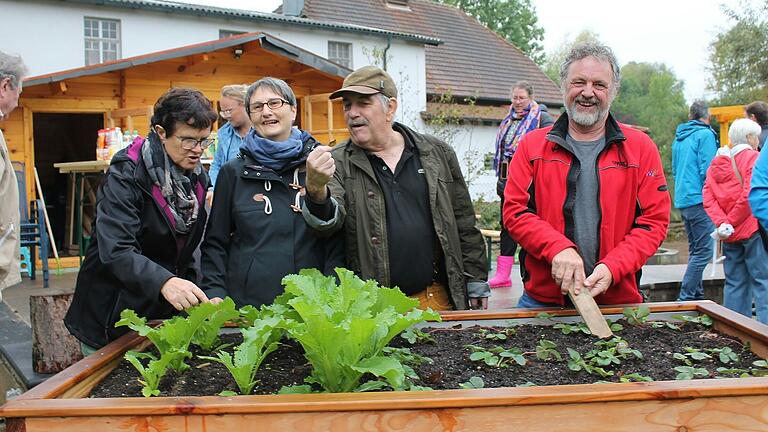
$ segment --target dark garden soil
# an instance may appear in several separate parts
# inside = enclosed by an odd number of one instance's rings
[[[730,348],[738,355],[738,360],[724,365],[714,353],[709,359],[690,360],[695,368],[705,368],[708,373],[707,378],[732,377],[716,371],[720,367],[747,369],[753,368],[752,362],[760,359],[736,339],[695,323],[683,323],[679,331],[667,328],[654,328],[649,325],[633,326],[621,319],[624,329],[615,333],[626,341],[629,347],[642,352],[642,360],[630,355],[617,365],[605,366],[605,370],[613,372],[613,376],[603,377],[583,371],[569,371],[567,346],[583,355],[595,348],[596,338],[582,333],[565,334],[551,326],[531,325],[516,326],[506,340],[493,340],[485,337],[503,330],[499,327],[476,327],[428,328],[423,330],[434,338],[435,343],[417,343],[413,345],[398,336],[393,342],[392,346],[407,347],[413,352],[433,359],[434,363],[413,366],[420,379],[416,384],[437,389],[455,389],[473,377],[482,377],[485,387],[510,387],[528,385],[557,385],[593,383],[601,380],[619,383],[620,377],[635,373],[650,377],[655,381],[674,380],[678,373],[674,368],[685,364],[672,357],[676,353],[686,354],[685,346],[699,350]],[[193,358],[186,360],[191,369],[179,375],[169,371],[160,384],[161,396],[190,396],[215,395],[225,390],[237,391],[237,387],[226,368],[218,363],[196,358],[200,352],[193,349]],[[260,383],[254,390],[254,394],[275,394],[282,386],[301,385],[312,370],[303,357],[303,348],[289,340],[266,358],[257,375]],[[93,390],[91,397],[141,397],[141,386],[138,373],[130,363],[124,361]],[[471,351],[466,345],[474,345],[490,349],[496,346],[521,349],[527,362],[523,367],[510,360],[508,367],[494,367],[469,359]],[[553,342],[564,360],[539,360],[536,355],[536,347],[543,338]],[[222,335],[224,342],[237,344],[242,336],[238,334]]]

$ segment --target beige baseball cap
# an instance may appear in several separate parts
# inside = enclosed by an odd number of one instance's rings
[[[392,98],[397,97],[397,88],[394,81],[390,75],[382,69],[375,66],[365,66],[356,70],[347,76],[343,82],[342,88],[332,93],[329,98],[335,99],[343,96],[343,93],[350,92],[367,95],[380,93],[387,97]]]

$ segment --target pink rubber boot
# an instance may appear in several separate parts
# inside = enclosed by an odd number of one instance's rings
[[[497,259],[497,269],[493,278],[488,281],[491,288],[497,288],[511,286],[511,281],[510,276],[511,270],[514,264],[514,256],[503,256],[499,255]]]

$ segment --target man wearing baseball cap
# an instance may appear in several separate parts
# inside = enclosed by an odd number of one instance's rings
[[[487,282],[487,264],[482,236],[475,226],[475,212],[455,153],[450,146],[432,136],[421,134],[394,120],[398,105],[396,84],[387,72],[375,66],[365,66],[353,72],[344,80],[342,88],[331,94],[330,99],[342,98],[345,119],[351,138],[332,149],[321,145],[308,156],[306,184],[308,198],[303,209],[305,220],[319,235],[329,235],[343,228],[346,240],[347,265],[364,279],[374,279],[384,286],[397,286],[406,294],[419,299],[422,308],[430,307],[436,310],[486,308],[490,292]]]

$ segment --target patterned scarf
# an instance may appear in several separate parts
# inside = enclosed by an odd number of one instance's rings
[[[200,163],[191,171],[185,172],[175,164],[171,162],[158,135],[153,130],[142,146],[141,154],[151,180],[160,190],[167,203],[174,219],[176,233],[183,235],[188,234],[198,218],[199,204],[192,185],[200,174],[202,169]]]
[[[291,131],[289,138],[284,141],[273,141],[259,136],[253,128],[247,135],[242,147],[248,150],[257,161],[263,165],[277,172],[284,170],[290,164],[301,154],[304,147],[304,139],[309,134],[294,127]]]
[[[531,103],[524,109],[522,118],[516,118],[514,108],[511,104],[509,112],[502,122],[496,136],[495,151],[493,166],[498,177],[502,159],[507,159],[511,158],[515,151],[520,140],[529,132],[537,128],[540,120],[541,110],[539,106],[535,101],[531,101]],[[512,126],[515,126],[513,130]]]

